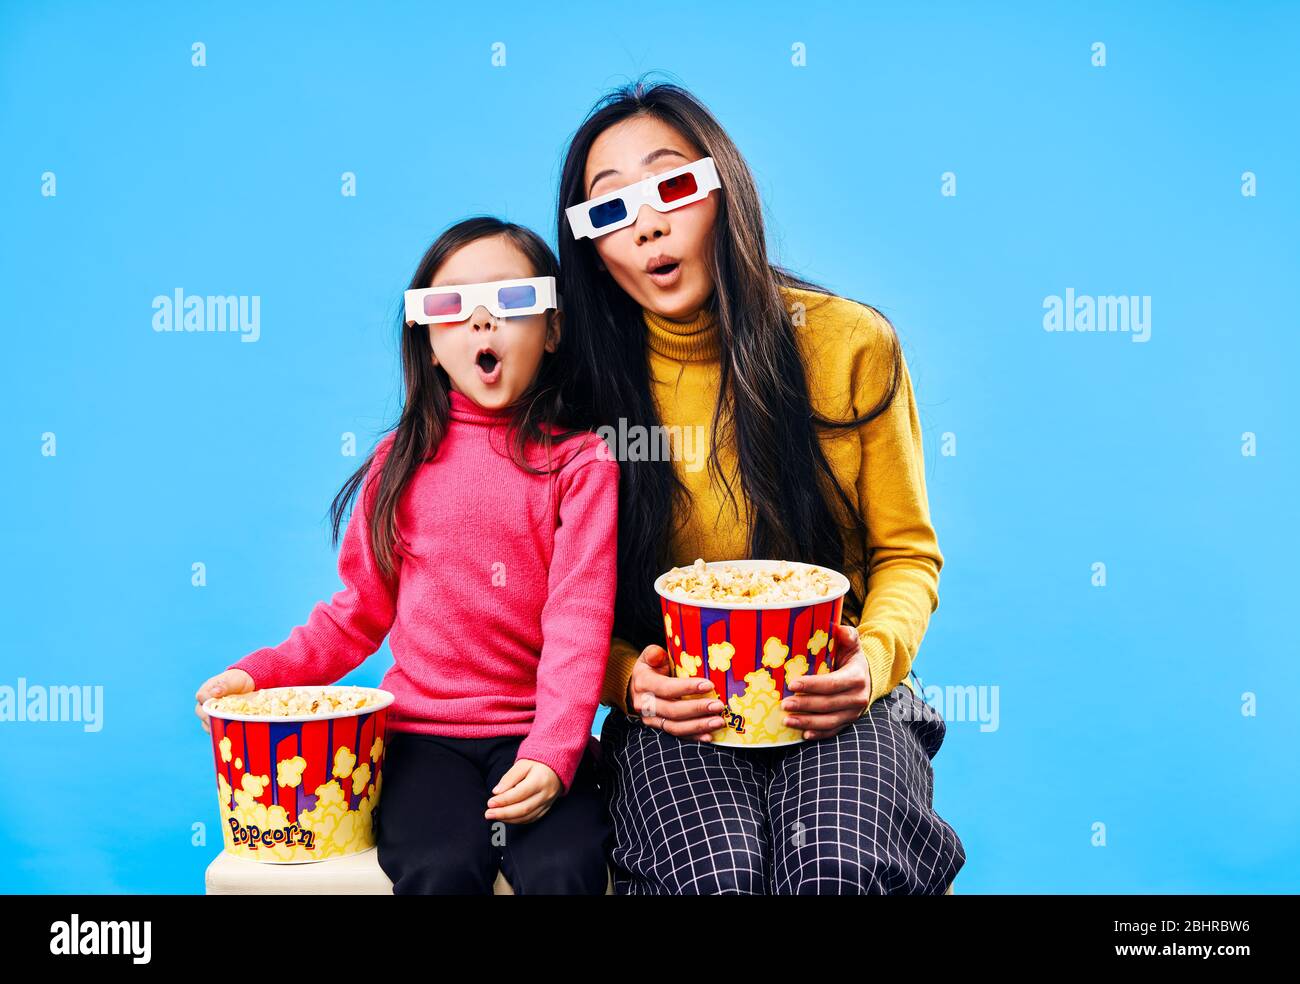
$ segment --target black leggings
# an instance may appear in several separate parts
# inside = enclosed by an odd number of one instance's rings
[[[374,817],[379,864],[393,883],[394,894],[491,894],[499,869],[517,894],[605,894],[608,885],[607,850],[613,833],[596,782],[596,765],[589,747],[584,754],[569,792],[557,798],[541,818],[525,825],[485,819],[490,791],[514,763],[522,737],[451,738],[390,731],[383,767],[381,793]]]

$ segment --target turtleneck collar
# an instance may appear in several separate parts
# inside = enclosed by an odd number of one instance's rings
[[[670,320],[642,307],[643,318],[647,327],[647,341],[653,351],[666,358],[681,362],[713,361],[719,358],[720,346],[714,315],[708,303],[689,320],[683,321]]]
[[[488,424],[499,423],[507,419],[512,412],[508,407],[500,408],[484,408],[458,390],[452,389],[450,393],[450,417],[455,420],[478,424]]]

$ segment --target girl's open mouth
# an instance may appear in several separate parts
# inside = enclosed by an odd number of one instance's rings
[[[484,349],[478,353],[475,362],[481,381],[489,385],[496,383],[501,378],[501,359],[496,353],[489,349]]]

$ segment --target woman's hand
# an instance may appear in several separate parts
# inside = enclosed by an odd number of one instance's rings
[[[210,733],[209,717],[201,706],[208,698],[249,692],[256,689],[252,677],[245,670],[231,669],[212,677],[203,684],[196,693],[195,712],[202,724],[203,730]]]
[[[712,683],[698,678],[677,678],[672,675],[672,668],[665,648],[651,644],[643,650],[633,670],[628,686],[629,704],[641,717],[641,722],[650,727],[655,727],[680,738],[707,742],[712,741],[712,732],[724,726],[724,720],[718,716],[724,709],[722,701],[716,697],[699,697],[713,691]]]
[[[534,822],[547,812],[563,788],[559,778],[551,767],[533,760],[517,759],[492,790],[494,794],[487,802],[486,819],[522,824]]]
[[[782,701],[782,709],[788,712],[799,712],[794,716],[786,715],[784,724],[789,727],[803,728],[805,739],[819,739],[833,736],[857,719],[870,704],[872,687],[870,668],[860,648],[857,630],[852,626],[840,624],[835,627],[836,669],[824,674],[808,674],[787,681],[787,687],[797,694]]]

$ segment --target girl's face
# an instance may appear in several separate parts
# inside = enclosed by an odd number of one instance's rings
[[[717,207],[717,192],[711,192],[705,199],[662,214],[647,204],[642,206],[633,224],[593,239],[599,260],[620,287],[646,309],[671,320],[690,320],[705,304],[714,290],[710,260]],[[584,177],[587,200],[707,156],[673,127],[650,115],[626,119],[607,128],[594,140],[587,157]]]
[[[497,318],[480,305],[465,321],[427,326],[433,351],[432,362],[445,368],[453,388],[484,408],[498,409],[514,403],[527,389],[537,373],[544,352],[554,352],[559,342],[561,313],[556,311],[516,317]],[[506,235],[478,239],[457,249],[440,265],[428,286],[435,287],[537,277],[537,272],[527,257]]]

